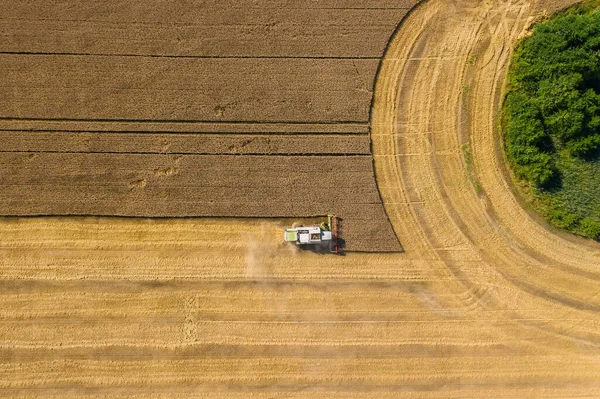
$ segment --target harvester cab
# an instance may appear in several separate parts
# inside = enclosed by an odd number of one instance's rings
[[[334,215],[328,215],[327,220],[319,225],[305,226],[300,226],[286,229],[284,235],[284,242],[293,242],[300,246],[313,246],[323,248],[328,248],[329,252],[338,254],[341,252],[339,244],[339,235],[340,231],[339,226],[340,218]]]

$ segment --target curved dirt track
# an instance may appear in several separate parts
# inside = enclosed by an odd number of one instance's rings
[[[0,218],[0,397],[232,398],[421,398],[479,398],[600,397],[600,341],[599,246],[551,233],[529,216],[511,193],[497,145],[494,113],[510,47],[539,9],[526,2],[432,0],[422,4],[407,17],[391,41],[377,79],[372,120],[372,142],[379,188],[391,221],[407,253],[401,254],[351,253],[342,258],[302,252],[281,244],[281,230],[293,220],[222,219]],[[462,144],[468,144],[473,163],[466,163]]]
[[[547,229],[525,211],[512,193],[504,165],[496,127],[502,85],[511,48],[536,15],[536,6],[527,1],[482,2],[465,0],[452,2],[431,0],[416,8],[404,21],[388,48],[377,80],[372,120],[372,139],[377,179],[387,212],[407,252],[421,257],[441,260],[483,306],[506,308],[512,316],[530,314],[529,305],[538,312],[559,315],[558,319],[529,321],[526,325],[545,330],[559,338],[576,338],[594,347],[600,343],[597,327],[597,313],[600,309],[600,248],[598,244],[561,236]],[[483,285],[489,287],[483,300],[479,301],[479,288]],[[469,260],[477,261],[477,269],[463,263]]]

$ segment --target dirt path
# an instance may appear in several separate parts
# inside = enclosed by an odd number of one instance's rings
[[[420,6],[407,18],[390,44],[379,75],[375,95],[372,136],[376,173],[385,206],[395,229],[407,252],[415,252],[424,257],[442,260],[481,305],[517,309],[510,317],[523,312],[530,305],[539,311],[552,309],[562,316],[577,317],[577,322],[560,318],[551,321],[542,319],[526,324],[550,331],[559,336],[576,337],[592,346],[600,343],[600,335],[593,333],[596,313],[600,308],[600,297],[597,285],[600,274],[600,249],[597,244],[561,236],[547,229],[525,211],[510,190],[499,145],[496,115],[501,97],[501,88],[512,44],[521,36],[536,13],[535,7],[526,1],[492,2],[459,1],[449,2],[432,0]],[[493,286],[481,301],[478,293],[480,285]],[[465,260],[478,260],[477,270],[462,264]]]

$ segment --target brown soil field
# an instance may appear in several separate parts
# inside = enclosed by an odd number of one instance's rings
[[[428,0],[412,10],[388,44],[375,85],[370,134],[376,179],[385,209],[405,253],[350,253],[342,257],[303,252],[281,243],[282,229],[295,219],[148,219],[76,217],[2,218],[0,227],[0,396],[15,398],[109,397],[114,398],[273,398],[537,398],[600,397],[600,245],[555,232],[524,208],[515,194],[503,160],[496,116],[502,96],[502,85],[514,43],[533,21],[573,1],[479,0]],[[67,195],[74,195],[68,183],[117,184],[111,174],[144,179],[138,172],[171,167],[196,168],[195,176],[218,172],[211,159],[225,157],[229,172],[204,180],[213,189],[244,180],[240,165],[252,158],[256,181],[276,191],[290,183],[285,175],[261,169],[261,163],[272,163],[279,171],[295,161],[310,165],[310,156],[264,156],[132,154],[136,167],[110,170],[94,162],[92,154],[5,152],[2,169],[13,168],[1,176],[24,195],[18,201],[36,201],[25,195],[29,187],[45,184],[42,168],[64,158],[75,157],[57,185]],[[328,157],[323,177],[330,183],[346,177],[370,200],[380,197],[368,184],[370,155]],[[144,192],[160,178],[170,187],[194,187],[188,174],[159,172],[142,187],[119,187],[148,207]],[[114,133],[106,121],[96,121],[99,134]],[[324,1],[321,7],[347,6],[351,1]],[[19,172],[19,164],[29,161],[36,173]],[[336,199],[348,205],[356,198],[345,192]],[[76,178],[81,170],[94,171],[94,178]],[[26,121],[40,124],[69,123],[64,121]],[[3,206],[11,201],[9,194],[1,193]],[[464,148],[470,149],[472,162],[466,160]],[[109,154],[117,161],[127,154]],[[368,209],[356,212],[368,219]],[[380,8],[392,2],[377,1]]]

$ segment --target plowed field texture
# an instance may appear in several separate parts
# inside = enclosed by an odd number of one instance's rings
[[[164,1],[160,0],[35,2],[0,0],[0,316],[0,398],[537,398],[600,397],[600,244],[554,229],[523,205],[506,166],[498,125],[508,66],[516,44],[534,24],[575,0],[320,0]],[[314,221],[330,212],[342,217],[345,257],[306,251],[282,243],[284,227]]]

